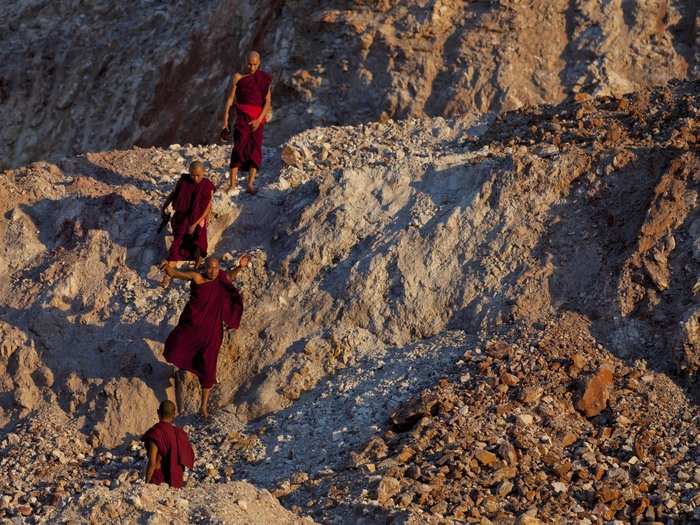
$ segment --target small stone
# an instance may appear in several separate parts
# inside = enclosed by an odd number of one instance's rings
[[[528,426],[532,424],[534,420],[533,416],[528,414],[520,414],[516,416],[516,422],[521,425],[526,426]]]
[[[53,457],[57,459],[59,463],[63,464],[67,463],[65,456],[62,451],[58,449],[54,449],[51,453]]]
[[[578,400],[576,403],[576,408],[590,418],[598,415],[606,408],[609,397],[609,390],[614,378],[612,366],[606,365],[602,365],[595,374],[589,377],[581,387]]]
[[[567,491],[567,486],[565,483],[557,481],[558,482],[554,482],[551,484],[553,489],[556,493],[563,493]]]
[[[440,501],[440,502],[434,505],[430,508],[431,513],[439,515],[442,515],[446,513],[448,509],[447,504],[448,503],[444,501]]]
[[[499,447],[498,452],[499,456],[506,462],[511,465],[515,465],[518,461],[518,457],[517,452],[513,446],[509,443],[505,443]]]
[[[494,497],[488,496],[490,497],[486,497],[482,503],[482,506],[486,512],[492,514],[497,512],[499,507],[498,502]]]
[[[404,447],[400,453],[396,456],[396,460],[400,463],[405,463],[409,461],[414,455],[415,457],[415,452],[412,448],[408,447]]]
[[[586,363],[586,359],[581,354],[577,353],[572,356],[571,361],[572,366],[573,366],[578,369],[581,370],[585,367]]]
[[[243,499],[239,499],[237,502],[237,505],[243,510],[247,510],[248,508],[248,503],[247,501]]]
[[[422,472],[420,466],[416,465],[417,464],[412,464],[407,468],[405,472],[405,476],[412,479],[416,480],[420,477]]]
[[[621,491],[618,489],[609,485],[605,485],[598,490],[598,496],[600,500],[604,503],[608,503],[617,499],[621,497]]]
[[[514,375],[504,371],[501,375],[500,379],[502,383],[508,386],[513,386],[518,385],[519,381],[518,377]]]
[[[377,488],[377,493],[376,497],[377,501],[381,504],[385,503],[389,500],[394,496],[399,493],[400,489],[400,482],[396,478],[388,476],[384,476],[380,481]]]
[[[625,416],[621,414],[617,416],[616,420],[616,424],[620,426],[625,427],[629,426],[631,424],[631,420]]]
[[[500,497],[504,497],[510,493],[512,491],[513,487],[513,483],[507,480],[504,480],[499,486],[497,490],[497,492]]]
[[[576,442],[578,438],[576,435],[571,432],[567,432],[562,436],[561,441],[561,443],[564,448],[568,447]]]
[[[571,472],[572,466],[571,462],[567,460],[561,462],[556,464],[553,469],[557,474],[560,478],[566,479],[570,479],[571,476],[568,474]]]
[[[300,153],[290,145],[285,145],[282,150],[281,155],[281,160],[286,164],[294,167],[301,168],[303,164],[302,158]]]
[[[519,398],[521,402],[528,404],[534,404],[538,402],[543,395],[543,391],[542,387],[536,386],[531,386],[523,389],[520,393]]]
[[[309,476],[306,472],[300,471],[298,472],[297,472],[292,475],[290,480],[292,484],[298,485],[302,484],[309,480]]]
[[[518,525],[545,525],[542,521],[533,516],[529,514],[524,514],[519,516],[517,522]]]
[[[484,450],[478,450],[475,455],[476,459],[483,465],[489,466],[494,464],[498,459],[496,455],[488,451]]]
[[[637,436],[634,442],[634,450],[635,456],[639,459],[643,461],[647,459],[648,455],[647,451],[648,451],[652,437],[652,433],[650,431],[646,431],[637,435]]]
[[[32,513],[32,509],[29,505],[24,505],[22,506],[17,507],[17,511],[23,516],[27,517],[31,515]]]

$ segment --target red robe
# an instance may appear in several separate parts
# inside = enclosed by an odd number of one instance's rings
[[[262,162],[263,131],[265,123],[265,119],[254,132],[249,123],[258,117],[262,112],[267,94],[270,89],[272,79],[270,75],[258,69],[255,73],[239,79],[236,85],[236,102],[235,106],[236,118],[233,132],[234,144],[231,155],[230,167],[237,167],[244,171],[249,171],[251,167],[258,169]]]
[[[183,486],[184,467],[193,468],[194,460],[194,452],[186,434],[182,429],[164,421],[160,421],[145,433],[141,441],[147,444],[152,441],[156,446],[161,459],[161,465],[154,472],[151,482],[158,485],[164,482],[175,488],[179,488]]]
[[[177,184],[172,205],[175,211],[171,220],[173,239],[167,259],[169,261],[195,260],[196,248],[199,248],[202,257],[206,256],[208,247],[207,238],[207,227],[206,220],[203,226],[198,225],[192,235],[187,234],[189,227],[200,218],[211,201],[215,187],[209,179],[205,178],[196,184],[188,174],[183,174]]]
[[[232,285],[224,271],[219,271],[217,278],[202,284],[191,283],[191,296],[181,315],[177,326],[168,337],[165,343],[164,357],[170,363],[181,369],[190,371],[198,377],[203,388],[211,388],[216,382],[216,373],[218,356],[223,337],[224,323],[228,328],[238,329],[243,312],[243,304],[242,299],[236,288]]]

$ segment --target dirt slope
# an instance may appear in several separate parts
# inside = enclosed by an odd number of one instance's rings
[[[456,502],[373,493],[377,475],[396,479],[383,488],[426,490],[404,479],[408,473],[375,463],[376,475],[353,477],[359,463],[351,457],[376,433],[392,453],[411,439],[384,435],[393,428],[389,416],[443,375],[448,380],[434,388],[457,392],[446,417],[462,405],[485,415],[470,429],[495,438],[464,447],[464,454],[495,450],[499,437],[525,409],[547,417],[530,421],[536,440],[569,426],[593,448],[605,426],[654,427],[678,461],[652,473],[649,462],[632,470],[659,478],[648,497],[655,517],[692,517],[698,486],[693,477],[696,388],[690,379],[698,368],[697,273],[698,82],[685,82],[624,97],[579,97],[570,103],[508,113],[493,121],[426,119],[313,129],[292,138],[282,150],[268,150],[259,196],[216,194],[211,244],[228,265],[243,251],[253,252],[253,265],[240,281],[247,306],[242,330],[226,335],[214,397],[217,417],[210,427],[193,427],[201,458],[192,483],[228,482],[245,477],[309,509],[326,499],[315,517],[339,521],[349,505],[372,523],[398,511],[407,519],[427,513],[455,516]],[[223,147],[172,146],[168,150],[136,149],[81,156],[54,164],[38,163],[7,173],[0,195],[1,314],[0,401],[4,431],[16,430],[25,416],[54,410],[74,427],[86,458],[110,450],[120,457],[133,455],[127,445],[150,425],[158,399],[172,395],[169,367],[161,360],[162,344],[188,297],[184,285],[160,291],[155,266],[164,248],[157,232],[158,207],[189,159],[205,159],[216,182],[223,181],[227,152]],[[47,494],[31,495],[42,469],[61,462],[50,451],[39,453],[8,437],[4,442],[3,478],[23,481],[1,489],[8,498],[3,512],[14,517],[27,504],[47,519],[65,505],[82,513],[80,500],[64,500],[54,509]],[[484,508],[486,493],[467,494],[481,515],[514,517],[526,511],[529,490],[523,488]],[[602,416],[579,407],[579,382],[607,362],[612,362],[613,376],[598,389]],[[99,456],[67,475],[72,487],[62,498],[103,484],[104,469]],[[602,502],[612,514],[633,512],[645,493],[637,491]],[[548,473],[539,452],[517,476],[528,487]],[[518,399],[517,381],[544,389],[542,410]],[[490,347],[498,336],[517,349],[484,359],[471,357]],[[550,516],[562,513],[569,499],[529,501]],[[598,501],[572,491],[571,496],[590,520]],[[628,460],[627,442],[615,441],[604,457]],[[634,407],[642,403],[655,407],[647,423]],[[567,367],[578,351],[583,359],[574,378]],[[10,473],[20,463],[37,467],[19,477]],[[420,469],[438,457],[421,454],[415,460]],[[567,416],[548,424],[547,409]],[[325,492],[293,492],[306,483]],[[138,468],[122,467],[128,484]],[[222,462],[216,451],[225,446],[231,454]],[[458,431],[465,421],[456,420],[445,432]],[[666,494],[684,490],[669,506]],[[567,333],[581,335],[561,347]],[[430,435],[421,443],[440,448]],[[629,487],[616,478],[615,489]],[[398,424],[403,434],[414,427]],[[679,427],[667,433],[669,420]]]

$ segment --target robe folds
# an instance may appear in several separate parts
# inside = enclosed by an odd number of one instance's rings
[[[183,174],[177,184],[172,204],[174,211],[171,221],[173,237],[167,260],[172,261],[195,260],[198,248],[202,257],[206,256],[208,247],[207,236],[207,224],[198,225],[191,236],[188,232],[189,227],[197,221],[202,215],[211,201],[215,187],[209,179],[205,178],[196,184],[188,174]]]
[[[216,382],[216,371],[219,351],[223,338],[224,325],[235,330],[240,326],[240,322],[243,312],[243,301],[236,288],[232,285],[224,271],[219,271],[216,279],[201,284],[191,283],[191,296],[181,315],[177,326],[166,339],[164,356],[167,361],[180,369],[190,371],[198,377],[202,388],[211,388]]]
[[[256,130],[252,129],[250,123],[260,116],[265,104],[265,99],[270,87],[272,80],[271,76],[260,70],[239,79],[236,85],[236,101],[235,105],[236,117],[233,132],[234,143],[231,155],[230,167],[237,167],[244,171],[249,171],[251,167],[259,169],[262,162],[262,155],[263,135],[265,123],[264,119]]]
[[[157,447],[161,462],[154,472],[151,483],[160,484],[164,482],[175,488],[179,488],[183,486],[184,467],[192,469],[194,462],[194,452],[185,431],[167,422],[161,421],[145,432],[142,441],[147,444],[152,441]]]

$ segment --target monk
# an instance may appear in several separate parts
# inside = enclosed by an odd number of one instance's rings
[[[146,483],[160,484],[164,482],[175,488],[179,488],[183,486],[184,467],[192,469],[194,462],[194,452],[186,434],[182,429],[173,425],[176,410],[175,403],[165,399],[160,405],[158,410],[159,422],[148,430],[141,440],[146,444],[148,460],[145,476]]]
[[[211,181],[205,177],[205,171],[203,163],[199,161],[193,161],[189,167],[189,173],[182,175],[175,188],[167,197],[162,208],[162,214],[166,216],[168,206],[172,204],[174,211],[171,220],[173,239],[166,261],[161,265],[163,269],[167,266],[174,267],[179,260],[195,261],[195,268],[200,266],[203,259],[206,255],[208,247],[207,238],[207,224],[209,215],[211,211],[212,197],[215,187]],[[166,272],[160,284],[165,288],[170,284],[171,279]]]
[[[230,271],[222,271],[219,266],[219,260],[213,257],[207,259],[204,272],[188,271],[180,271],[168,265],[165,269],[170,277],[191,281],[191,296],[181,315],[177,326],[166,339],[164,356],[167,361],[180,369],[191,372],[199,378],[202,390],[200,413],[204,418],[208,417],[208,402],[211,389],[217,381],[216,376],[218,356],[223,337],[224,325],[233,329],[239,328],[243,310],[242,297],[231,282],[249,263],[249,256],[243,255],[236,268]]]
[[[235,101],[235,124],[233,132],[234,143],[231,155],[230,166],[230,183],[229,192],[235,188],[239,168],[248,173],[247,182],[247,192],[251,194],[257,193],[254,186],[256,176],[262,162],[263,128],[271,113],[271,76],[260,69],[260,54],[254,51],[247,56],[247,70],[245,74],[237,73],[233,76],[228,97],[226,101],[223,121],[224,129],[222,133],[227,133],[229,129],[230,110]]]

